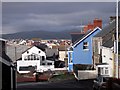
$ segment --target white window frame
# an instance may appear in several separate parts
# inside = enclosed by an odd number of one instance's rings
[[[89,45],[89,42],[83,42],[83,44],[83,50],[89,50],[89,47],[88,49]],[[87,45],[84,44],[87,43]],[[84,48],[84,47],[88,47],[86,48]]]
[[[109,75],[109,67],[100,67],[100,74],[103,75]],[[107,72],[107,73],[106,74],[106,72]]]

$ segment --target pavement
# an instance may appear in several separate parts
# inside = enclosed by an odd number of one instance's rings
[[[66,88],[67,90],[67,88],[72,89],[76,88],[74,89],[85,90],[92,90],[93,80],[80,80],[78,81],[74,79],[70,80],[59,81],[53,82],[31,82],[17,83],[17,90],[39,90],[43,89],[41,90],[46,89],[55,89],[64,88],[62,89]]]

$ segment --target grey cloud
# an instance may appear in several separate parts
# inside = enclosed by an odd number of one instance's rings
[[[88,21],[92,21],[95,18],[102,18],[104,24],[108,23],[109,16],[115,15],[115,3],[77,3],[39,3],[33,3],[35,2],[29,3],[11,3],[5,2],[7,3],[3,3],[3,10],[2,15],[3,13],[3,30],[6,34],[7,32],[9,33],[25,31],[40,30],[46,30],[55,31],[66,30],[78,28],[82,27],[80,26],[81,24],[84,25],[88,23]]]

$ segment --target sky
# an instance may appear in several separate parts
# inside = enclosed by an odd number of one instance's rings
[[[38,31],[42,30],[51,31],[62,31],[66,30],[79,29],[85,25],[89,23],[92,23],[94,18],[99,18],[103,20],[103,26],[107,25],[109,22],[109,17],[111,16],[115,16],[116,14],[115,9],[116,11],[116,3],[114,2],[3,2],[2,5],[2,33],[5,34],[15,33],[19,32],[30,31]]]

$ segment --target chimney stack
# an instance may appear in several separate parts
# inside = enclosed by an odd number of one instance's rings
[[[102,28],[102,19],[100,19],[96,18],[96,20],[95,18],[93,22],[94,24],[94,28],[96,28],[97,27]]]
[[[91,30],[92,30],[97,27],[102,28],[102,19],[97,19],[96,17],[93,21],[93,24],[89,23],[89,24],[84,26],[83,31],[85,33]]]

